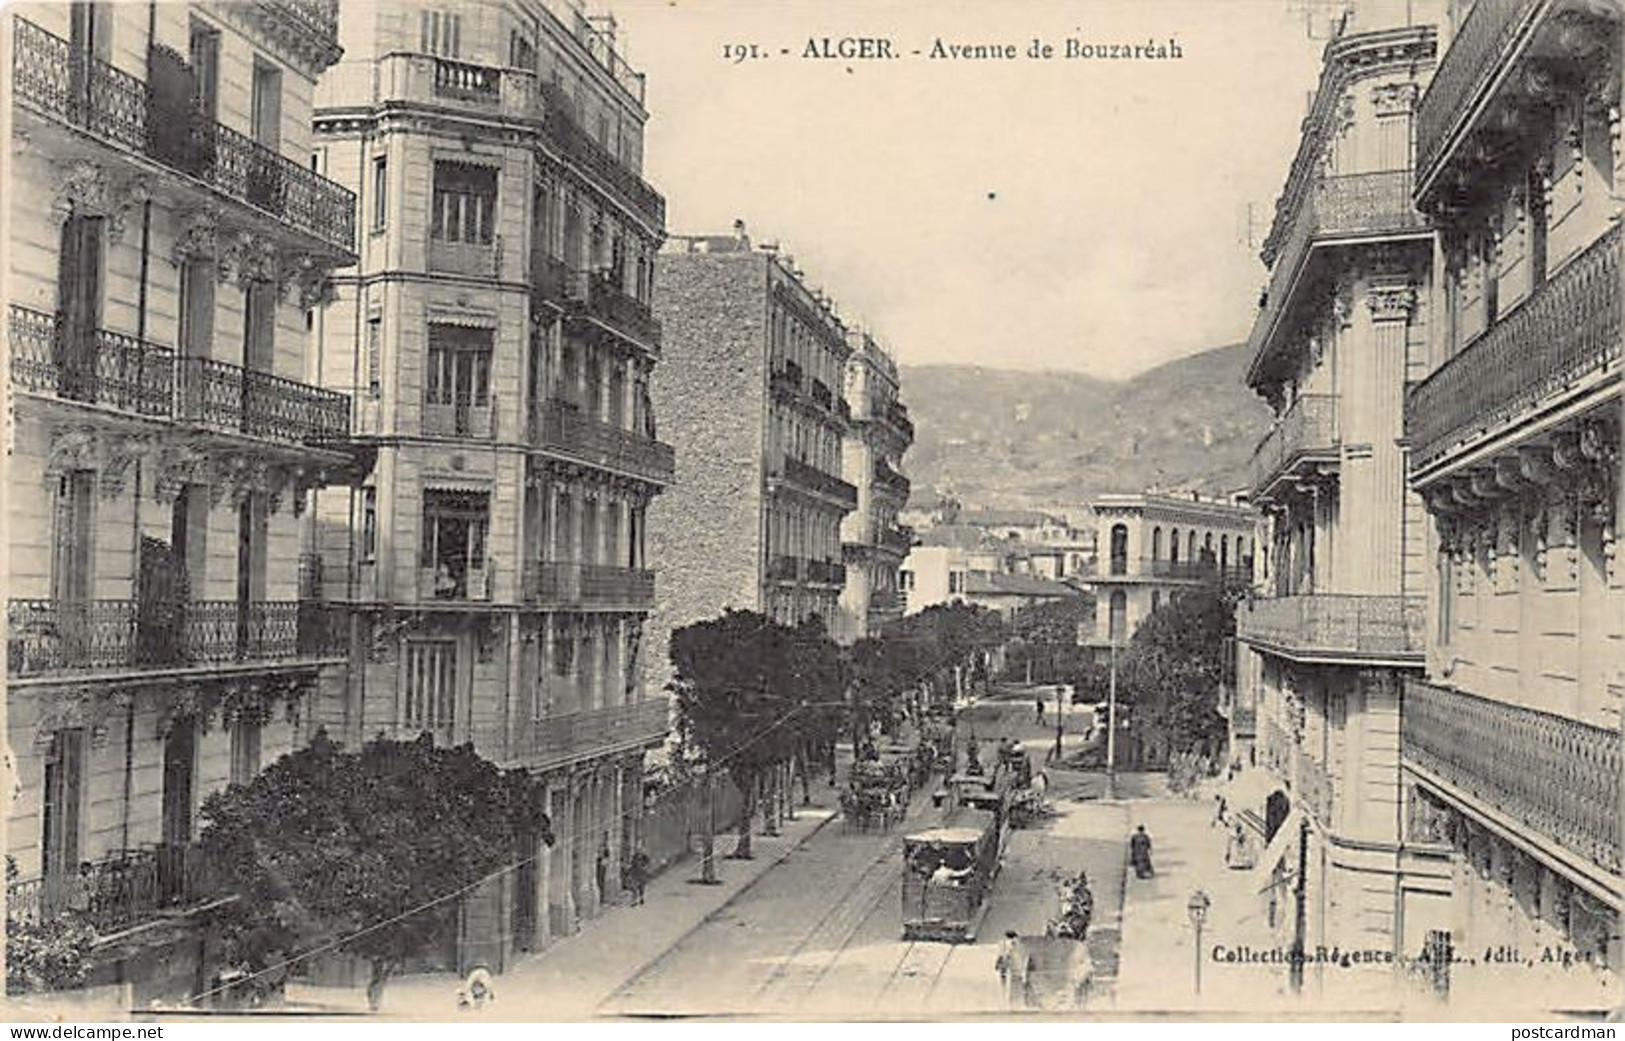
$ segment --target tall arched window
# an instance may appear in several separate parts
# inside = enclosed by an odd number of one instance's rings
[[[1119,523],[1112,527],[1110,537],[1110,562],[1111,574],[1116,575],[1126,574],[1128,531],[1126,525]]]
[[[1181,547],[1180,536],[1178,528],[1171,529],[1170,552],[1170,563],[1177,564],[1181,558]]]
[[[1229,536],[1221,536],[1220,547],[1219,562],[1221,569],[1227,569],[1229,565]]]
[[[1160,526],[1153,528],[1152,539],[1152,545],[1151,560],[1160,560],[1162,556],[1162,545],[1163,535]]]
[[[1126,593],[1122,590],[1114,590],[1110,597],[1109,618],[1109,639],[1114,644],[1124,643],[1126,624]]]
[[[1191,530],[1188,534],[1187,552],[1186,557],[1188,561],[1194,564],[1198,560],[1197,549],[1197,541],[1198,535],[1195,530]]]

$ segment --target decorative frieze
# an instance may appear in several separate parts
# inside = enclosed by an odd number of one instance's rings
[[[1368,287],[1366,295],[1366,303],[1373,321],[1408,321],[1416,309],[1418,297],[1415,286],[1409,283],[1394,284],[1375,284]]]
[[[1380,118],[1408,115],[1414,110],[1419,96],[1418,85],[1409,81],[1404,83],[1381,84],[1374,87],[1372,93],[1372,100],[1375,114]]]
[[[57,169],[56,185],[50,210],[59,222],[76,213],[106,217],[109,242],[117,243],[122,238],[130,211],[147,202],[151,197],[146,185],[136,178],[112,179],[101,165],[85,160],[76,160],[52,165]]]
[[[193,211],[186,216],[172,246],[170,257],[172,265],[179,267],[191,260],[200,259],[214,260],[219,250],[218,237],[219,222],[217,213],[206,208]]]

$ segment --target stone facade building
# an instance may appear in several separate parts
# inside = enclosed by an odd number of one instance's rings
[[[650,307],[655,255],[663,239],[664,200],[641,176],[645,81],[617,55],[613,20],[588,17],[571,4],[470,2],[346,6],[340,26],[346,57],[321,80],[315,116],[319,161],[358,193],[362,218],[358,264],[337,282],[337,300],[315,321],[322,381],[355,397],[358,437],[378,450],[369,481],[351,494],[323,496],[308,536],[306,574],[314,595],[351,610],[358,648],[348,688],[324,707],[328,730],[356,742],[380,733],[472,745],[492,762],[529,769],[545,783],[555,844],[464,905],[461,959],[501,967],[513,949],[534,949],[570,932],[620,892],[621,865],[639,836],[644,752],[667,733],[667,700],[645,692],[639,658],[655,580],[646,539],[648,505],[673,477],[673,450],[656,439],[650,386],[662,339]]]
[[[1399,743],[1407,844],[1441,859],[1445,879],[1425,888],[1408,886],[1401,909],[1404,954],[1450,944],[1470,954],[1506,945],[1521,951],[1572,953],[1569,964],[1453,966],[1429,975],[1435,986],[1482,1008],[1538,992],[1550,1008],[1612,1008],[1621,1004],[1621,911],[1625,905],[1620,798],[1625,599],[1619,565],[1621,346],[1620,191],[1625,164],[1620,138],[1622,13],[1618,3],[1452,3],[1437,73],[1416,110],[1414,199],[1438,229],[1427,339],[1416,344],[1405,424],[1410,483],[1427,506],[1419,569],[1427,593],[1426,674],[1407,673]]]
[[[249,4],[15,4],[5,18],[12,43],[8,306],[12,414],[8,416],[7,739],[19,793],[7,808],[8,918],[31,923],[72,910],[98,931],[91,982],[120,981],[135,1004],[200,992],[213,965],[207,915],[217,896],[196,845],[202,799],[306,742],[323,693],[344,689],[344,627],[324,608],[301,600],[297,580],[300,528],[315,489],[364,473],[349,447],[351,399],[317,387],[311,325],[332,268],[355,260],[355,197],[312,164],[310,113],[316,77],[340,56],[335,5],[317,0],[269,0]]]
[[[1408,873],[1422,884],[1436,869],[1403,851],[1398,826],[1398,731],[1403,681],[1419,673],[1422,657],[1422,510],[1405,483],[1402,419],[1407,382],[1419,376],[1432,312],[1424,298],[1432,257],[1430,231],[1411,203],[1410,144],[1415,100],[1435,68],[1435,26],[1417,22],[1427,6],[1357,5],[1325,49],[1319,87],[1261,256],[1272,271],[1251,335],[1249,382],[1277,414],[1252,459],[1252,499],[1266,514],[1261,596],[1237,609],[1237,697],[1232,719],[1257,719],[1252,756],[1270,781],[1261,804],[1245,806],[1262,820],[1267,849],[1258,868],[1270,919],[1283,945],[1295,939],[1294,885],[1301,864],[1305,945],[1359,944],[1387,949],[1394,939],[1398,877]],[[1325,985],[1341,986],[1357,972],[1328,975]]]
[[[674,237],[658,258],[655,307],[665,332],[666,366],[654,400],[682,461],[677,486],[651,510],[650,545],[671,574],[657,605],[648,657],[653,684],[669,680],[668,642],[671,631],[733,609],[757,611],[790,626],[816,616],[832,629],[846,576],[840,533],[842,517],[858,508],[858,490],[841,478],[843,443],[853,416],[842,389],[852,348],[832,302],[810,287],[786,255],[753,247],[740,224],[732,236]]]
[[[847,335],[852,348],[845,375],[845,396],[853,417],[843,441],[843,474],[857,490],[857,508],[841,520],[842,552],[847,576],[831,628],[834,636],[844,644],[879,633],[887,624],[903,616],[903,603],[898,584],[898,572],[912,540],[912,533],[898,523],[898,513],[907,503],[912,485],[901,471],[903,455],[913,441],[914,427],[905,404],[899,399],[900,387],[896,362],[867,332],[853,331]]]

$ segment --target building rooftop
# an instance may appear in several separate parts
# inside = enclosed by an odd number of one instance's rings
[[[971,572],[966,575],[966,595],[1003,595],[1068,597],[1080,595],[1075,587],[1035,575],[985,572]]]
[[[957,519],[960,524],[988,527],[993,526],[1040,527],[1048,525],[1064,525],[1061,519],[1039,511],[1029,510],[988,508],[975,510],[965,510],[960,512]]]

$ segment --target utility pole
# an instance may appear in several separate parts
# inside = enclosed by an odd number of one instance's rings
[[[715,817],[715,796],[711,766],[708,761],[705,766],[704,779],[706,798],[706,831],[702,854],[701,877],[693,880],[696,884],[709,885],[719,884],[715,869],[714,852],[716,824]]]
[[[1116,799],[1115,770],[1115,735],[1118,727],[1117,710],[1117,645],[1114,637],[1110,644],[1110,668],[1107,731],[1106,767],[1107,775],[1107,799]]]
[[[1294,890],[1295,912],[1294,933],[1289,970],[1289,977],[1292,993],[1301,994],[1304,974],[1306,919],[1306,882],[1308,862],[1308,843],[1310,828],[1307,816],[1300,818],[1300,829],[1298,855],[1298,866]]]

